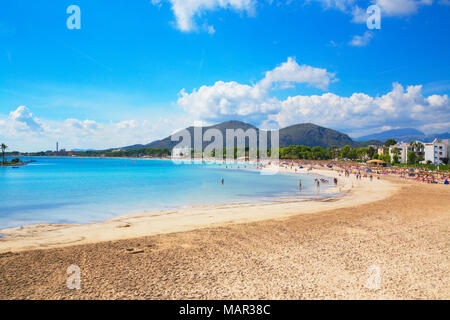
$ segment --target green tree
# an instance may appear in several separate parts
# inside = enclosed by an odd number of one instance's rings
[[[389,163],[391,160],[389,155],[385,154],[382,155],[381,156],[380,154],[379,159],[385,161],[387,163]]]
[[[399,164],[399,159],[400,149],[398,148],[393,148],[391,152],[393,155],[393,163],[397,164],[398,162]]]
[[[3,143],[2,142],[1,147],[3,159],[3,164],[5,164],[5,150],[9,147]]]
[[[392,163],[394,164],[398,164],[399,163],[399,159],[398,155],[395,155],[394,154]]]
[[[384,146],[389,147],[393,145],[397,144],[397,141],[393,139],[389,139],[385,141]]]
[[[408,163],[409,164],[416,164],[417,162],[417,156],[415,151],[410,151],[407,153]]]
[[[342,150],[341,157],[344,158],[349,158],[350,153],[351,149],[349,145],[347,145],[343,147]]]
[[[376,151],[371,145],[367,150],[367,154],[370,159],[372,159],[376,153]]]

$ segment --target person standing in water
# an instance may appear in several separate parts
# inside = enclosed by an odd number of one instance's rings
[[[224,184],[224,178],[222,178],[221,183],[223,186]]]
[[[299,183],[299,188],[301,191],[302,186],[302,182],[300,178]]]

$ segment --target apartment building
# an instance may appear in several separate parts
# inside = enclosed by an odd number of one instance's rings
[[[435,165],[444,164],[444,159],[448,159],[450,156],[450,150],[449,146],[450,142],[450,139],[444,139],[440,140],[436,139],[433,142],[429,143],[425,143],[425,163],[430,162]]]

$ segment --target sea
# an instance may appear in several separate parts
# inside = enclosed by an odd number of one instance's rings
[[[270,202],[285,198],[309,199],[336,196],[325,192],[332,184],[322,184],[318,191],[314,181],[318,176],[311,174],[287,174],[263,175],[254,165],[247,163],[224,164],[195,161],[181,163],[169,160],[117,158],[41,157],[20,157],[24,161],[36,161],[18,168],[0,167],[0,182],[2,198],[0,209],[0,229],[40,223],[67,223],[82,224],[103,221],[126,214],[183,208],[202,205],[242,203]],[[299,191],[299,179],[302,179],[302,187]]]

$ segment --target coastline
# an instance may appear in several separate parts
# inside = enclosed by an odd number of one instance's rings
[[[0,253],[63,247],[82,244],[89,244],[106,241],[113,241],[169,233],[188,231],[202,228],[286,218],[296,215],[306,214],[354,206],[381,200],[389,196],[399,188],[387,180],[361,181],[352,176],[344,179],[338,172],[332,170],[314,169],[310,173],[339,179],[338,187],[328,188],[327,193],[340,193],[344,195],[335,198],[315,199],[275,199],[269,202],[199,206],[170,210],[140,213],[120,216],[103,222],[84,224],[40,224],[0,230],[5,237],[0,239]],[[276,167],[272,166],[266,170],[277,170],[281,173],[296,174],[291,170],[282,166]],[[306,169],[302,169],[297,173],[307,173]]]

